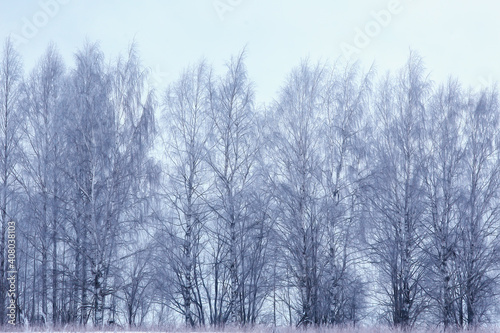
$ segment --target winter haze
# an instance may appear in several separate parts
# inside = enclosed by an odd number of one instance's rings
[[[496,85],[500,74],[500,27],[497,2],[456,0],[313,1],[213,0],[167,1],[0,0],[0,330],[241,330],[293,332],[302,329],[354,332],[415,331],[499,330],[500,312],[500,99]]]

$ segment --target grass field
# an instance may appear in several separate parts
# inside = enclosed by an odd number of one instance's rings
[[[215,330],[205,329],[193,330],[170,328],[171,329],[157,327],[143,328],[134,328],[106,327],[99,329],[92,327],[73,327],[68,326],[51,328],[52,327],[27,327],[19,326],[15,327],[9,326],[0,327],[0,332],[28,332],[32,333],[41,332],[47,332],[70,333],[83,332],[87,333],[96,332],[104,333],[129,332],[139,333],[148,332],[204,333],[298,333],[385,333],[445,333],[464,332],[487,333],[500,333],[500,328],[496,326],[479,328],[474,330],[447,330],[444,332],[442,328],[434,328],[430,327],[424,328],[417,328],[409,330],[403,330],[387,327],[380,326],[374,327],[360,327],[338,328],[318,328],[304,329],[285,327],[269,328],[271,327],[262,327],[247,329],[226,328],[221,330]]]

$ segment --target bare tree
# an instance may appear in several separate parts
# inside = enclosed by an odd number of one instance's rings
[[[34,245],[39,244],[41,270],[39,275],[41,279],[41,313],[47,321],[50,313],[52,322],[56,323],[58,319],[58,310],[57,306],[58,294],[58,250],[59,230],[61,223],[60,211],[63,207],[60,199],[65,191],[61,187],[62,176],[60,169],[62,146],[62,140],[59,130],[62,124],[63,116],[61,112],[60,97],[62,90],[64,67],[61,58],[51,44],[28,81],[23,87],[23,100],[22,104],[26,119],[25,126],[25,140],[28,142],[24,167],[24,183],[32,216],[35,233],[30,236]],[[51,299],[51,307],[50,312],[48,306]],[[49,265],[53,266],[49,272]]]
[[[366,115],[369,107],[368,101],[371,91],[371,81],[373,74],[371,70],[365,74],[361,73],[357,64],[346,66],[342,69],[333,68],[331,75],[326,82],[324,97],[324,107],[326,111],[325,134],[323,138],[324,152],[322,172],[323,200],[322,208],[324,216],[325,238],[324,253],[321,259],[323,269],[321,287],[323,297],[320,301],[321,322],[331,324],[355,323],[361,319],[363,292],[365,288],[357,271],[361,255],[361,247],[359,235],[362,230],[360,223],[362,219],[362,199],[361,192],[362,182],[369,172],[369,168],[366,157],[367,137]]]
[[[0,72],[0,295],[0,325],[5,323],[8,264],[7,222],[18,221],[18,288],[17,310],[30,324],[129,325],[184,323],[188,327],[236,325],[246,327],[258,324],[316,326],[357,324],[364,316],[371,296],[376,298],[375,312],[394,326],[405,330],[425,321],[447,329],[474,328],[494,318],[498,296],[500,216],[500,126],[498,96],[496,88],[466,93],[454,79],[432,91],[421,58],[412,53],[403,69],[395,75],[387,74],[372,93],[373,70],[363,73],[358,65],[334,66],[304,62],[290,73],[276,101],[267,107],[256,107],[253,86],[245,66],[245,51],[230,59],[220,77],[204,61],[188,69],[166,90],[162,104],[162,135],[156,139],[156,98],[134,44],[123,57],[107,63],[98,44],[87,44],[75,54],[75,65],[67,71],[54,46],[50,46],[28,77],[23,78],[20,60],[9,39],[3,47]]]
[[[102,288],[105,292],[103,296],[110,295],[113,303],[117,302],[117,291],[122,287],[119,283],[123,269],[129,273],[130,280],[124,291],[128,298],[127,309],[129,326],[140,308],[139,324],[143,322],[152,304],[152,297],[149,293],[151,289],[153,270],[151,262],[138,263],[140,259],[147,261],[144,253],[151,255],[151,240],[148,234],[148,229],[156,219],[155,212],[156,195],[159,185],[159,166],[151,156],[156,130],[155,112],[157,105],[155,92],[146,85],[148,72],[141,64],[136,45],[132,44],[124,58],[120,57],[111,70],[112,92],[113,132],[110,167],[111,171],[108,177],[107,219],[111,220],[115,230],[110,236],[116,249],[105,257],[107,265],[104,270],[104,279]],[[116,307],[109,311],[108,322],[116,322]],[[125,261],[112,262],[115,256],[119,258],[133,258],[132,263]],[[103,297],[103,313],[107,307]],[[143,299],[137,299],[138,295],[142,295]]]
[[[72,75],[72,115],[74,120],[69,127],[69,136],[73,161],[69,173],[74,185],[75,192],[73,196],[74,213],[73,224],[75,238],[73,243],[76,259],[75,270],[81,296],[80,301],[80,323],[86,323],[92,314],[93,324],[102,325],[106,305],[106,297],[116,292],[110,285],[110,275],[119,253],[119,243],[122,235],[127,229],[127,222],[132,211],[146,199],[134,196],[141,184],[147,184],[142,179],[147,178],[148,152],[154,130],[154,115],[155,101],[153,93],[145,90],[145,71],[141,69],[135,49],[131,47],[126,61],[119,59],[115,69],[105,69],[103,55],[96,44],[88,45],[76,55],[77,66]]]
[[[109,159],[113,157],[111,150],[113,123],[110,101],[110,82],[109,77],[105,71],[103,55],[96,44],[85,46],[83,50],[76,54],[77,65],[72,74],[72,90],[69,97],[72,103],[72,118],[68,127],[72,162],[68,173],[73,183],[74,191],[72,197],[74,215],[72,219],[74,236],[72,242],[75,258],[75,288],[80,294],[78,301],[74,299],[74,308],[79,310],[79,324],[86,324],[94,311],[93,321],[98,321],[102,296],[98,293],[103,280],[102,272],[104,263],[104,252],[109,250],[109,240],[108,235],[115,232],[113,225],[108,224],[105,216],[106,176],[111,173]]]
[[[465,141],[462,134],[464,130],[464,117],[465,105],[460,87],[457,81],[450,80],[447,85],[439,88],[430,101],[425,121],[426,130],[425,161],[425,185],[427,210],[426,214],[426,244],[425,248],[428,256],[427,279],[427,286],[432,312],[437,319],[438,324],[442,324],[445,330],[459,324],[459,300],[461,299],[460,290],[458,254],[459,217],[461,192],[461,178],[464,171]]]
[[[499,110],[498,97],[496,89],[482,91],[477,95],[470,95],[467,102],[466,126],[464,132],[466,138],[465,171],[462,180],[463,188],[460,213],[459,248],[459,261],[461,265],[461,293],[458,323],[462,326],[473,328],[486,321],[491,313],[491,303],[495,293],[495,287],[498,282],[498,231],[500,219],[498,201],[498,197],[500,182],[499,118],[498,114]]]
[[[16,221],[17,210],[16,203],[16,192],[20,191],[16,177],[20,152],[20,131],[22,123],[22,117],[18,105],[20,89],[20,83],[22,79],[22,69],[20,57],[15,50],[11,40],[7,39],[4,44],[1,61],[0,76],[0,214],[1,218],[0,251],[0,325],[4,324],[6,319],[6,294],[8,289],[6,272],[12,270],[7,268],[7,223],[11,221]]]
[[[282,91],[280,100],[275,107],[275,116],[272,153],[274,168],[271,177],[279,213],[278,228],[282,246],[300,299],[300,308],[298,309],[299,323],[306,326],[310,324],[319,324],[319,255],[323,228],[320,213],[320,198],[321,158],[319,154],[320,142],[318,134],[321,130],[319,116],[321,104],[324,70],[323,66],[311,67],[304,62],[300,67],[294,70]]]
[[[388,77],[381,83],[376,102],[376,122],[380,125],[375,136],[373,161],[375,162],[371,183],[371,189],[368,193],[372,223],[370,245],[374,262],[380,269],[382,290],[385,297],[382,304],[387,310],[387,317],[390,323],[396,326],[406,328],[414,324],[426,306],[421,283],[424,271],[422,253],[423,229],[422,225],[424,209],[423,198],[423,171],[422,144],[425,104],[428,91],[428,83],[424,75],[421,58],[412,54],[398,77],[394,79]]]
[[[244,294],[246,279],[243,250],[244,244],[243,240],[250,227],[248,207],[248,192],[252,182],[252,170],[254,163],[256,150],[254,113],[253,106],[254,92],[244,64],[244,51],[226,65],[227,70],[225,76],[221,77],[219,82],[212,82],[210,93],[211,110],[210,115],[213,128],[213,135],[208,145],[209,152],[207,160],[214,178],[213,191],[213,198],[209,199],[211,209],[215,217],[214,238],[218,243],[216,252],[222,256],[216,260],[216,265],[221,265],[216,269],[227,269],[229,281],[228,289],[218,295],[226,295],[227,299],[214,300],[214,310],[221,314],[220,318],[213,320],[213,324],[223,324],[229,322],[236,324],[244,324]]]
[[[185,72],[177,82],[167,90],[165,101],[165,129],[169,136],[165,146],[169,164],[166,184],[168,201],[174,212],[174,224],[168,244],[162,244],[167,252],[172,252],[168,264],[175,273],[178,293],[182,300],[178,303],[186,325],[192,327],[205,324],[204,306],[200,290],[201,286],[199,269],[202,246],[201,239],[206,219],[206,206],[203,198],[207,187],[206,148],[209,132],[210,93],[209,89],[210,75],[210,68],[202,61],[198,66],[191,68]]]

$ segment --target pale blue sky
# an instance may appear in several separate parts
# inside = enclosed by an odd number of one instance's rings
[[[0,0],[0,39],[12,34],[19,40],[19,51],[23,57],[26,71],[31,69],[50,41],[54,41],[69,64],[73,64],[72,54],[83,45],[85,39],[99,42],[109,60],[124,51],[134,38],[138,44],[143,64],[152,69],[154,82],[160,90],[174,80],[182,69],[204,57],[218,69],[234,54],[247,45],[247,64],[250,77],[255,81],[258,103],[271,101],[290,70],[307,56],[312,60],[335,60],[351,50],[351,60],[360,59],[363,66],[368,67],[374,60],[379,73],[403,65],[411,47],[422,55],[433,79],[438,82],[446,79],[448,75],[454,75],[466,84],[476,87],[498,80],[500,76],[500,3],[492,0],[411,0],[360,0],[356,1],[326,0],[290,0],[286,1],[266,0],[51,0],[29,1]]]

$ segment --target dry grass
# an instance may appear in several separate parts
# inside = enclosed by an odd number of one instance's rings
[[[281,333],[387,333],[443,333],[443,328],[420,328],[406,331],[382,326],[364,327],[330,328],[325,328],[304,329],[288,327],[261,327],[245,329],[227,327],[220,330],[216,330],[208,328],[204,329],[189,330],[184,328],[171,328],[153,327],[135,328],[107,327],[100,329],[93,327],[65,326],[57,327],[32,327],[18,326],[14,327],[9,325],[9,326],[0,327],[0,332],[28,332],[32,333],[41,332],[75,333],[80,332],[84,333],[99,332],[101,333],[106,332],[112,333],[123,332],[139,333],[144,332],[163,332],[186,333]],[[484,327],[473,330],[456,331],[447,329],[446,333],[463,332],[486,333],[500,333],[500,327]]]

